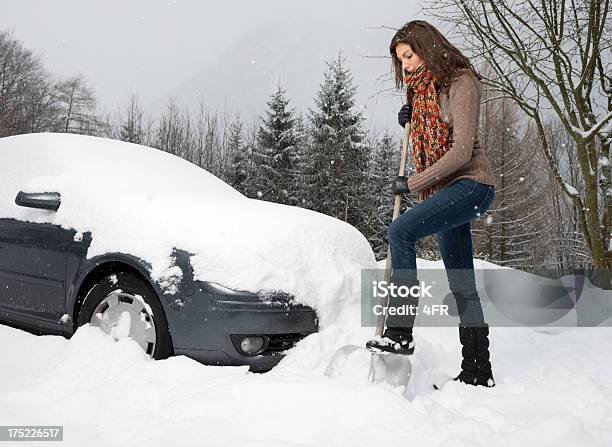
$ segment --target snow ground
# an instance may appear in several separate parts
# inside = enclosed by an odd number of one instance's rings
[[[430,383],[459,372],[460,355],[457,328],[417,328],[411,400],[405,398],[400,390],[385,384],[368,384],[369,353],[357,357],[343,376],[331,380],[322,373],[336,348],[347,343],[362,343],[371,335],[372,328],[330,327],[303,340],[271,373],[253,375],[244,367],[207,367],[182,356],[156,362],[145,358],[136,343],[126,339],[115,342],[93,327],[81,327],[71,340],[53,336],[39,337],[0,325],[0,349],[4,356],[0,370],[0,425],[64,425],[64,445],[75,446],[198,446],[369,446],[373,445],[462,446],[612,446],[612,360],[609,355],[612,338],[612,328],[491,328],[491,355],[497,386],[489,390],[449,382],[439,391],[433,391]]]

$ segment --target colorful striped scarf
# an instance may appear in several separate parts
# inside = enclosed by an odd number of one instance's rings
[[[438,94],[435,87],[435,78],[430,70],[422,63],[417,69],[407,74],[404,79],[406,86],[414,91],[412,103],[411,130],[411,138],[413,146],[412,156],[416,167],[416,172],[420,173],[440,159],[450,148],[448,124],[442,119],[438,99]],[[441,189],[438,183],[421,192],[420,197],[423,201],[435,192]]]

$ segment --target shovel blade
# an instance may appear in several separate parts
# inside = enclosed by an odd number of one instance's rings
[[[407,387],[412,374],[412,364],[408,356],[399,354],[383,353],[371,353],[371,363],[369,379],[374,383],[385,382],[391,385],[396,386]]]
[[[325,375],[332,378],[343,377],[352,377],[364,370],[364,365],[367,365],[369,353],[364,347],[355,345],[345,345],[336,351],[332,357],[325,371]]]
[[[404,355],[387,353],[374,353],[362,346],[352,345],[346,345],[337,350],[332,357],[325,371],[326,376],[334,378],[340,377],[351,378],[364,377],[367,371],[369,381],[373,383],[378,383],[385,382],[393,386],[401,386],[406,390],[412,374],[412,365],[409,357]]]

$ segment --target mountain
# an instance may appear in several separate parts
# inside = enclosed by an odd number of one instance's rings
[[[182,104],[194,109],[202,97],[206,106],[219,110],[238,111],[248,122],[252,116],[261,114],[267,101],[279,82],[287,91],[292,107],[305,112],[313,105],[313,99],[327,69],[326,62],[336,58],[340,49],[352,73],[357,87],[357,105],[368,119],[368,125],[396,129],[396,112],[401,105],[401,97],[392,87],[388,46],[394,30],[361,28],[323,20],[309,18],[309,26],[297,26],[298,18],[285,21],[274,21],[251,30],[206,61],[206,42],[202,42],[202,70],[194,76],[149,104],[147,110],[155,116],[163,111],[169,98],[174,96]]]

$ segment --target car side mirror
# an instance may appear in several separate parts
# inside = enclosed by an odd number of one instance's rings
[[[61,202],[61,197],[60,193],[54,192],[30,193],[19,191],[15,199],[16,205],[26,207],[44,209],[55,211],[57,211]]]

